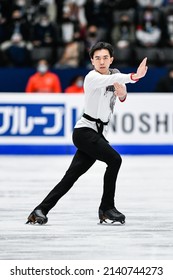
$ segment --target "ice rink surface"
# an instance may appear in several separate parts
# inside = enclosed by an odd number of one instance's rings
[[[116,207],[126,215],[126,225],[115,224],[111,226],[99,225],[97,213],[102,193],[102,185],[103,175],[106,167],[104,163],[98,162],[85,174],[79,179],[73,187],[48,214],[49,221],[45,226],[33,225],[26,225],[27,217],[33,209],[57,183],[63,176],[71,161],[71,156],[0,156],[0,208],[1,212],[0,227],[0,260],[7,260],[109,260],[173,260],[173,156],[123,156],[123,163],[118,177],[116,197]]]

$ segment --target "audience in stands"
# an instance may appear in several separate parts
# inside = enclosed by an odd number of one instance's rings
[[[118,65],[121,66],[136,66],[142,56],[148,55],[149,63],[157,66],[167,64],[169,55],[172,50],[173,44],[173,0],[133,0],[129,1],[123,0],[55,0],[1,0],[0,5],[0,66],[13,66],[17,67],[30,66],[34,66],[36,60],[43,56],[50,60],[51,66],[63,68],[70,67],[89,67],[88,49],[94,43],[99,40],[109,41],[114,46]]]

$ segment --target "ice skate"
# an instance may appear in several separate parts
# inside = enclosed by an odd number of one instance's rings
[[[48,220],[47,216],[43,214],[42,210],[38,209],[37,209],[33,211],[32,211],[28,218],[28,222],[27,220],[26,224],[30,223],[31,224],[35,224],[37,223],[41,225],[46,224]]]
[[[110,223],[121,222],[119,223],[124,224],[125,222],[125,215],[120,212],[114,207],[114,208],[106,210],[107,211],[103,211],[100,207],[99,210],[99,214],[100,224],[105,223],[109,223],[105,220],[109,220],[112,222]]]

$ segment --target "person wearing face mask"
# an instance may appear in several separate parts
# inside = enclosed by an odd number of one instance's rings
[[[32,44],[30,40],[30,27],[25,20],[22,13],[19,9],[14,9],[11,16],[11,21],[9,21],[5,26],[5,30],[4,28],[5,34],[5,39],[0,46],[0,49],[3,54],[4,59],[5,57],[5,62],[7,66],[26,67],[30,64],[30,52],[32,48]]]
[[[7,40],[10,40],[12,36],[12,35],[17,33],[21,35],[24,41],[29,42],[31,39],[31,34],[30,30],[31,26],[30,25],[26,20],[20,8],[15,8],[12,12],[11,17],[11,21],[10,19],[7,25],[6,32],[6,36]]]
[[[81,94],[79,93],[84,93],[83,84],[84,79],[83,76],[75,76],[71,81],[69,86],[66,88],[64,92],[70,94],[77,93]]]
[[[15,0],[13,6],[14,4],[14,9],[19,9],[23,16],[25,16],[27,8],[27,1],[25,0]]]
[[[155,9],[151,8],[147,8],[143,10],[143,14],[141,14],[140,18],[138,21],[136,31],[136,36],[137,44],[146,48],[157,47],[159,47],[161,43],[161,40],[163,35],[163,31],[161,26],[159,26],[159,24],[158,20],[161,19],[161,14],[155,14]]]
[[[61,83],[59,77],[55,74],[49,71],[49,68],[48,61],[44,59],[40,59],[37,65],[37,72],[30,77],[26,86],[25,92],[28,93],[60,93],[62,92]]]
[[[32,42],[34,47],[54,47],[56,43],[56,29],[54,25],[50,20],[48,15],[46,14],[41,14],[39,20],[36,24],[35,23],[33,27]]]
[[[88,53],[92,45],[96,44],[99,41],[104,41],[106,39],[103,31],[100,27],[95,25],[96,24],[89,24],[87,27],[85,36],[84,41],[84,58],[85,62],[84,62],[86,67],[89,68],[91,67],[90,62],[90,60],[88,56]]]

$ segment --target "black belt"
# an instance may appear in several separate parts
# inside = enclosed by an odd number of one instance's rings
[[[92,121],[96,123],[97,129],[99,134],[102,134],[104,125],[108,125],[109,121],[105,122],[101,121],[100,119],[96,119],[84,113],[83,116],[85,118],[88,120]]]

